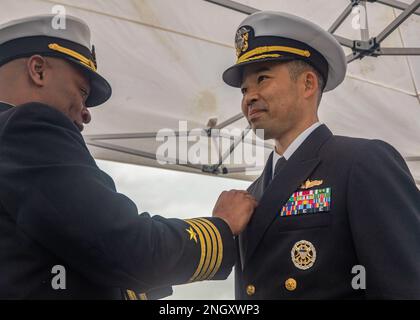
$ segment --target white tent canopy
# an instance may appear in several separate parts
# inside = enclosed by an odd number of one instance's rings
[[[246,129],[247,123],[240,115],[240,92],[225,85],[221,79],[222,72],[234,62],[233,38],[237,27],[246,14],[203,0],[28,0],[24,1],[0,0],[2,8],[0,12],[0,23],[30,15],[50,13],[56,4],[65,5],[66,13],[82,18],[90,25],[99,63],[99,72],[109,79],[114,91],[112,98],[103,106],[93,109],[93,123],[86,129],[85,136],[95,158],[152,166],[160,166],[153,158],[162,142],[156,141],[155,133],[164,128],[179,130],[179,121],[188,121],[188,129],[206,128],[210,118],[216,118],[218,126],[229,119],[235,120],[227,128]],[[420,56],[393,56],[368,57],[350,62],[345,82],[335,90],[324,95],[320,109],[320,119],[336,134],[385,140],[397,148],[405,158],[418,184],[420,183]],[[326,1],[242,0],[237,3],[253,8],[283,11],[311,20],[326,29],[330,28],[346,7],[349,15],[334,33],[348,39],[360,39],[361,31],[354,28],[355,15],[350,12],[349,0]],[[400,10],[377,2],[361,2],[367,9],[369,36],[362,32],[364,40],[381,33],[414,0],[406,0],[398,3]],[[380,44],[385,47],[420,48],[420,8]],[[244,164],[225,164],[228,177],[251,179],[255,177],[235,172],[235,168]],[[202,166],[165,165],[164,168],[202,173]],[[264,149],[267,156],[271,151],[269,147]],[[245,138],[251,140],[253,134],[249,133]],[[346,53],[351,54],[351,50],[345,47]]]

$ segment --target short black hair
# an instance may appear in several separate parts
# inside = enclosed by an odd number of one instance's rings
[[[316,76],[318,81],[319,90],[318,88],[318,98],[317,105],[319,106],[322,97],[324,86],[325,88],[325,81],[323,77],[318,70],[308,63],[302,60],[293,60],[285,64],[287,65],[289,71],[290,77],[293,81],[297,81],[298,77],[304,72],[309,71],[314,72]]]

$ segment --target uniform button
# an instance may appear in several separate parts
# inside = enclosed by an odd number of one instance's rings
[[[297,285],[297,283],[295,279],[291,278],[290,278],[285,281],[285,288],[289,291],[294,291],[296,289]]]
[[[251,284],[246,287],[246,292],[248,296],[251,296],[255,294],[255,286]]]

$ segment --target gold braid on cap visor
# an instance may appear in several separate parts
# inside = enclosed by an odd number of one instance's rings
[[[302,56],[307,58],[311,56],[310,51],[290,47],[282,46],[264,46],[262,47],[258,47],[249,51],[245,53],[237,60],[236,64],[237,64],[253,60],[261,59],[271,57],[277,57],[282,56],[279,54],[273,54],[273,52],[286,52],[291,53]]]
[[[76,59],[90,69],[96,73],[97,69],[94,62],[79,53],[75,51],[61,46],[55,43],[48,45],[49,49],[62,53],[63,53]]]

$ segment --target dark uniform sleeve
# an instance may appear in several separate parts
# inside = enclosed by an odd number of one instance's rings
[[[381,299],[420,299],[420,194],[405,162],[399,153],[392,147],[384,142],[375,140],[366,144],[353,165],[349,180],[348,197],[347,201],[350,221],[355,247],[359,261],[366,268],[366,294],[368,298]]]
[[[47,106],[35,103],[17,107],[2,130],[0,145],[0,156],[1,202],[19,229],[35,242],[95,283],[105,286],[129,289],[141,292],[172,285],[210,279],[226,279],[230,273],[234,262],[234,242],[229,226],[220,218],[169,219],[144,213],[139,215],[136,205],[127,197],[116,192],[112,179],[97,167],[75,125],[59,112]],[[155,200],[164,202],[164,198]]]

